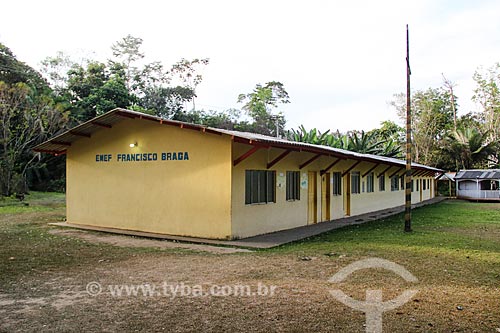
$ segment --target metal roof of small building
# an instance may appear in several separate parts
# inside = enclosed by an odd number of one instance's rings
[[[473,170],[460,170],[455,177],[455,179],[474,179],[472,180],[481,179],[496,179],[496,180],[500,179],[500,169],[475,169]]]
[[[456,173],[457,172],[446,172],[446,173],[439,175],[441,176],[436,177],[437,180],[441,180],[445,181],[449,180],[453,181],[455,179]]]
[[[331,147],[287,140],[254,133],[236,131],[213,128],[206,126],[165,119],[139,112],[117,108],[81,124],[34,147],[33,150],[37,152],[51,153],[57,155],[64,154],[66,150],[74,142],[84,137],[90,138],[96,132],[104,128],[111,128],[116,124],[125,119],[141,119],[154,121],[163,124],[204,132],[227,135],[231,136],[234,141],[258,145],[265,145],[272,147],[317,153],[323,154],[346,159],[362,160],[370,162],[405,167],[406,162],[395,158],[359,153]],[[443,172],[442,170],[432,167],[416,163],[412,163],[412,168],[420,170],[424,170],[438,172]]]

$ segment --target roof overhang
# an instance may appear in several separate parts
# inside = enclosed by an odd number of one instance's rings
[[[218,135],[223,135],[230,136],[234,142],[240,143],[262,148],[274,148],[283,149],[287,151],[306,152],[314,154],[313,159],[316,159],[322,156],[328,156],[343,160],[348,159],[359,161],[396,166],[401,168],[405,168],[406,162],[398,159],[349,151],[331,147],[291,141],[267,136],[254,133],[242,132],[220,129],[199,125],[177,121],[164,119],[159,117],[120,108],[116,108],[102,115],[81,124],[34,147],[33,151],[58,155],[65,154],[67,150],[75,141],[90,138],[98,131],[110,129],[121,121],[128,119],[139,119],[151,121],[161,124]],[[436,172],[443,172],[443,170],[423,165],[416,163],[412,163],[412,170],[425,172],[425,174]]]

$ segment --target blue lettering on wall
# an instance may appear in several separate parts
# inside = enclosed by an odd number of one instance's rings
[[[116,162],[140,162],[155,161],[159,160],[159,155],[162,162],[163,161],[185,161],[189,160],[189,155],[187,151],[182,151],[178,152],[168,152],[154,153],[150,152],[140,153],[116,153]],[[95,162],[110,162],[113,158],[113,154],[95,154]]]
[[[112,155],[110,154],[96,154],[96,162],[107,162],[111,161],[112,157]]]

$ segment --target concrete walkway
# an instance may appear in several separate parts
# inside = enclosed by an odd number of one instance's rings
[[[80,225],[68,223],[51,223],[51,225],[81,229],[130,235],[134,236],[176,241],[185,242],[215,245],[220,245],[250,248],[260,248],[262,249],[275,247],[284,244],[314,236],[333,230],[347,226],[361,224],[377,220],[404,212],[404,205],[396,207],[340,219],[285,230],[232,241],[228,240],[216,240],[190,237],[174,236],[144,232]],[[446,197],[436,197],[434,198],[411,206],[415,208],[440,202],[446,199]]]

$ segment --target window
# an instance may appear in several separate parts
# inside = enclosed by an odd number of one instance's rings
[[[419,191],[419,187],[420,181],[418,178],[416,181],[416,191]]]
[[[275,202],[275,192],[276,182],[275,171],[259,170],[246,170],[245,179],[245,202],[246,204]]]
[[[401,184],[400,189],[403,190],[405,189],[405,181],[404,176],[403,174],[400,178],[400,182]]]
[[[342,194],[341,189],[341,181],[342,183],[341,173],[339,172],[335,172],[333,173],[332,174],[332,181],[333,195],[340,195]]]
[[[396,174],[396,176],[391,177],[391,191],[398,191],[399,189],[399,178]]]
[[[379,176],[379,191],[385,191],[385,174],[383,174]]]
[[[422,185],[422,190],[426,190],[426,181],[424,178]]]
[[[352,172],[351,175],[351,193],[355,194],[358,193],[359,195],[360,191],[360,172]]]
[[[286,200],[300,200],[300,172],[298,171],[287,171],[286,174]]]
[[[411,184],[411,192],[414,192],[414,186],[415,180],[412,179]]]
[[[374,192],[374,176],[373,172],[368,174],[366,179],[367,183],[367,193]]]
[[[427,187],[430,191],[430,179],[427,179]]]

